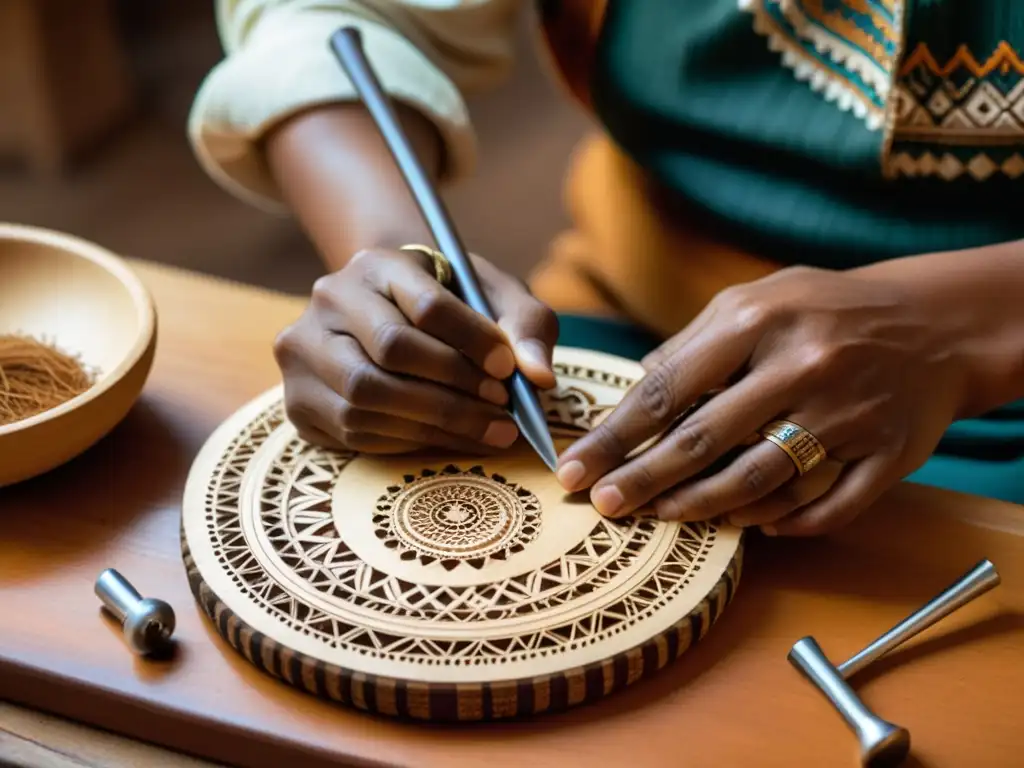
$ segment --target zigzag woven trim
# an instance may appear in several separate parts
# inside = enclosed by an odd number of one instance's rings
[[[892,91],[895,73],[891,71],[834,35],[830,34],[809,20],[796,0],[739,0],[740,9],[753,15],[754,31],[766,38],[770,50],[779,53],[783,64],[792,71],[797,80],[805,82],[828,101],[863,120],[870,130],[881,130],[889,123],[888,96]],[[859,78],[876,92],[880,104],[873,101],[860,89],[824,64],[824,58],[851,75]],[[768,2],[776,5],[793,27],[792,32],[779,26],[767,9]],[[822,59],[811,54],[800,40],[810,45]]]

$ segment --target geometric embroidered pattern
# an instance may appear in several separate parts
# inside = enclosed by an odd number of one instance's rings
[[[805,82],[828,101],[862,119],[871,131],[882,129],[886,122],[888,100],[901,50],[904,4],[903,0],[739,0],[740,9],[753,15],[754,30],[767,39],[769,49],[780,54],[783,65],[792,70],[797,79]]]
[[[740,8],[752,15],[755,32],[766,38],[770,50],[780,54],[782,64],[827,100],[861,118],[869,131],[880,131],[879,154],[882,174],[888,177],[932,177],[950,181],[966,178],[981,182],[998,175],[1016,180],[1024,174],[1024,61],[1010,43],[1003,41],[981,62],[963,45],[946,61],[939,61],[925,42],[920,42],[905,56],[904,21],[907,3],[900,0],[738,0]]]
[[[901,66],[898,86],[894,95],[895,137],[894,151],[887,162],[887,172],[893,176],[937,176],[950,181],[966,174],[979,182],[998,174],[1018,179],[1024,172],[1024,158],[1020,155],[1024,144],[1024,63],[1012,47],[1003,41],[984,62],[979,62],[964,45],[945,63],[938,62],[926,44],[920,43]]]
[[[938,139],[954,143],[972,142],[980,138],[990,141],[1020,142],[1024,137],[1024,65],[1014,50],[1004,42],[984,64],[979,64],[965,47],[961,47],[950,61],[942,65],[937,62],[926,44],[920,44],[901,66],[900,79],[903,90],[898,99],[897,128],[902,136],[909,138]]]
[[[966,175],[978,182],[984,181],[999,173],[1013,179],[1019,178],[1024,171],[1024,158],[1017,152],[1010,153],[1005,158],[993,157],[996,153],[992,151],[971,153],[969,157],[963,158],[953,151],[925,151],[918,153],[901,149],[893,152],[886,161],[886,174],[891,177],[939,177],[946,181],[953,181]]]

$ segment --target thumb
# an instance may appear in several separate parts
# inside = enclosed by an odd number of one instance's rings
[[[496,308],[499,317],[498,325],[505,335],[514,354],[517,368],[536,386],[546,389],[556,386],[552,360],[554,348],[558,338],[558,319],[553,311],[523,290],[513,297],[506,295]]]
[[[534,297],[523,282],[486,261],[479,259],[477,266],[496,317],[498,326],[506,338],[515,358],[516,368],[537,387],[549,389],[557,384],[552,362],[553,352],[559,336],[559,324],[556,314],[546,305]]]

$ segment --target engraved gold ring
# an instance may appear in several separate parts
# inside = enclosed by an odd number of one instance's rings
[[[798,474],[803,475],[817,465],[827,457],[827,452],[819,440],[810,432],[794,422],[783,420],[777,420],[766,425],[760,432],[765,439],[770,441],[786,452],[796,467]]]
[[[429,257],[432,261],[437,281],[443,286],[448,287],[452,281],[453,275],[453,271],[450,263],[446,256],[438,250],[419,244],[408,244],[400,247],[400,251],[417,252],[423,254]]]

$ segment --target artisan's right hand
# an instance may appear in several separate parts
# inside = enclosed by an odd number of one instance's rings
[[[510,446],[519,434],[507,410],[508,394],[503,381],[518,367],[535,385],[546,389],[555,383],[550,357],[558,335],[555,313],[531,296],[521,282],[474,256],[478,275],[499,321],[495,323],[475,312],[436,280],[430,258],[412,251],[372,250],[358,253],[341,269],[317,281],[310,304],[300,319],[277,338],[274,354],[283,373],[286,413],[303,439],[322,446],[371,453],[401,453],[429,446],[480,453]]]

